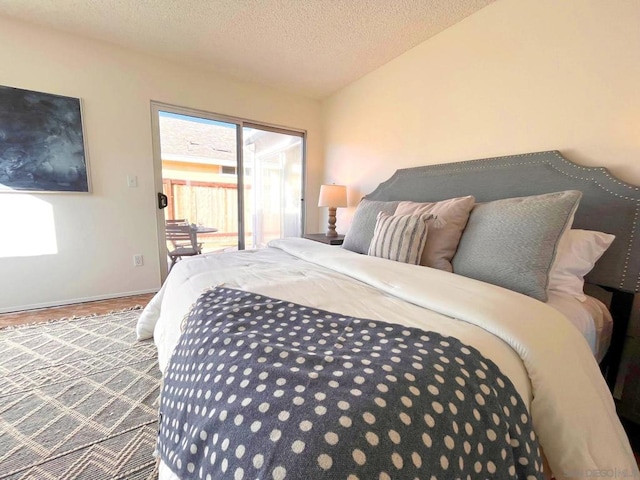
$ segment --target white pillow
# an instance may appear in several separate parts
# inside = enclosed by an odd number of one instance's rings
[[[584,276],[590,272],[598,260],[615,239],[614,235],[601,232],[575,229],[567,229],[559,241],[556,257],[549,275],[548,291],[552,291],[570,294],[581,302],[586,300],[583,290],[584,284]]]

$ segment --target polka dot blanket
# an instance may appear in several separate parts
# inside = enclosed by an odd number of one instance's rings
[[[165,464],[181,479],[338,479],[353,480],[481,478],[543,478],[539,446],[526,408],[509,379],[475,349],[451,337],[394,324],[348,317],[234,289],[216,288],[202,294],[186,320],[185,328],[167,369],[161,397],[158,451]]]

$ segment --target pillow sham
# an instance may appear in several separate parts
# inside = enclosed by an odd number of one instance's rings
[[[583,302],[587,299],[584,293],[584,278],[593,268],[598,260],[610,246],[616,236],[602,232],[574,229],[569,229],[562,236],[559,242],[557,254],[549,275],[548,291],[554,291],[568,294]]]
[[[395,201],[393,202],[375,201],[362,199],[356,210],[350,227],[345,236],[342,246],[344,248],[358,253],[367,254],[373,236],[377,218],[378,212],[384,212],[390,215],[394,214],[399,202]]]
[[[563,233],[570,224],[582,194],[578,191],[571,190],[534,196],[505,199],[479,204],[473,208],[452,263],[455,273],[497,285],[532,297],[546,302],[549,272],[555,258],[557,245]]]
[[[401,201],[398,205],[394,215],[420,214],[425,213],[431,214],[441,220],[443,225],[439,227],[430,228],[426,244],[420,261],[420,265],[431,267],[451,272],[454,271],[451,262],[475,202],[474,196],[465,196],[436,202],[424,203]]]
[[[373,236],[368,251],[368,255],[410,264],[418,265],[426,242],[428,229],[427,222],[433,216],[429,214],[409,215],[390,215],[384,212],[378,212],[377,219]]]

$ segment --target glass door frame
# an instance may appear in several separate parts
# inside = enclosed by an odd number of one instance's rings
[[[182,107],[151,100],[152,143],[154,179],[154,204],[156,211],[156,223],[158,239],[161,282],[163,283],[167,276],[168,272],[164,209],[159,208],[156,196],[158,192],[163,192],[163,182],[160,135],[159,112],[165,112],[217,121],[235,125],[236,130],[237,177],[238,199],[238,250],[245,250],[244,185],[244,161],[243,156],[244,134],[244,128],[250,128],[302,137],[302,178],[300,206],[301,210],[301,232],[305,232],[306,216],[306,207],[305,198],[307,174],[306,165],[306,130],[274,125],[236,117],[224,115],[186,107]]]

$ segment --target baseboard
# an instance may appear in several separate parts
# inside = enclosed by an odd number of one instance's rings
[[[139,295],[152,293],[156,293],[159,289],[151,289],[128,292],[123,292],[105,295],[103,295],[58,301],[47,302],[36,304],[31,304],[12,307],[0,308],[0,314],[17,312],[54,307],[58,307],[95,301]]]

